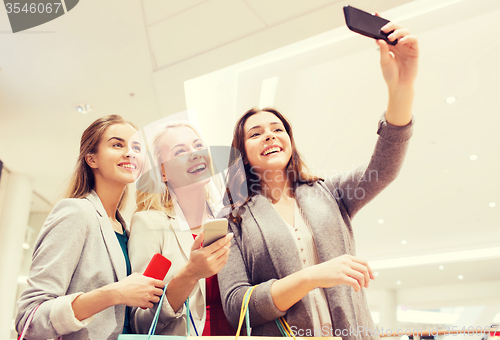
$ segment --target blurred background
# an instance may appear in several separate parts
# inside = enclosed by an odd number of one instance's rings
[[[500,71],[500,1],[496,0],[182,0],[101,1],[87,0],[54,21],[12,35],[6,11],[0,9],[0,160],[3,164],[0,181],[0,339],[14,339],[13,324],[17,297],[25,287],[34,241],[52,205],[60,199],[77,158],[81,133],[96,118],[117,113],[141,126],[186,109],[194,109],[208,145],[230,145],[234,123],[249,107],[275,106],[292,121],[297,146],[312,170],[323,177],[343,173],[369,160],[377,137],[377,122],[387,106],[387,92],[379,67],[379,54],[375,42],[346,29],[342,9],[346,3],[402,24],[419,37],[421,56],[414,109],[415,129],[405,164],[397,180],[353,219],[358,256],[368,259],[377,276],[366,291],[374,320],[378,329],[433,329],[446,327],[483,329],[500,322],[500,107],[498,103]],[[129,219],[135,206],[131,199],[124,215]],[[453,337],[483,338],[481,334]]]

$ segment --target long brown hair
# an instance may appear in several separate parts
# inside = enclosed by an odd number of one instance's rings
[[[70,198],[85,198],[95,187],[95,178],[92,169],[86,162],[85,157],[90,154],[96,154],[98,150],[98,146],[107,128],[116,124],[128,124],[137,129],[136,125],[117,115],[108,115],[94,121],[82,134],[80,145],[80,153],[76,163],[75,169],[70,181],[65,197]],[[118,206],[119,210],[125,207],[127,196],[127,187],[126,187],[120,199]]]
[[[253,108],[247,111],[236,123],[233,133],[232,145],[227,176],[227,181],[228,185],[227,194],[228,199],[225,203],[230,205],[233,210],[238,207],[243,205],[248,202],[250,198],[261,192],[261,179],[249,164],[245,148],[245,137],[244,126],[249,117],[261,112],[268,112],[274,114],[282,123],[290,139],[292,150],[291,156],[286,168],[287,179],[292,183],[293,191],[299,184],[308,183],[313,183],[321,178],[310,174],[307,166],[298,151],[294,141],[292,128],[290,123],[277,109],[267,107],[262,109],[257,108]],[[234,222],[238,222],[241,220],[238,215]],[[243,162],[243,170],[241,165]]]

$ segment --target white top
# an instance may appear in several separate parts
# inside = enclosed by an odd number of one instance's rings
[[[284,221],[293,237],[303,269],[320,263],[312,231],[309,225],[305,222],[295,200],[294,219],[294,226],[291,225]],[[332,336],[325,333],[321,330],[330,331],[332,327],[331,319],[326,296],[322,288],[316,288],[311,291],[308,294],[311,304],[311,309],[313,313],[312,317],[314,330],[314,336]]]

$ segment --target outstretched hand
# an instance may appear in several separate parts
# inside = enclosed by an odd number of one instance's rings
[[[351,286],[357,292],[364,288],[368,288],[370,280],[374,279],[375,277],[372,270],[366,260],[350,255],[346,254],[308,268],[314,281],[316,286],[323,288],[327,288],[342,284]]]
[[[407,87],[412,86],[416,77],[418,69],[418,63],[419,51],[417,38],[409,33],[409,30],[404,28],[400,25],[389,21],[381,30],[386,33],[393,31],[388,37],[389,42],[398,39],[398,42],[395,46],[389,45],[383,40],[377,40],[377,44],[380,49],[380,62],[384,78],[389,88],[394,89],[399,86]]]

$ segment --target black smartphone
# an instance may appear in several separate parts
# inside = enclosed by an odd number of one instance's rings
[[[381,32],[380,29],[390,21],[385,19],[369,13],[348,5],[343,7],[346,24],[349,29],[357,33],[376,39],[380,39],[385,41],[391,45],[397,45],[397,39],[394,41],[388,41],[387,36],[392,33],[392,31],[388,33]]]

